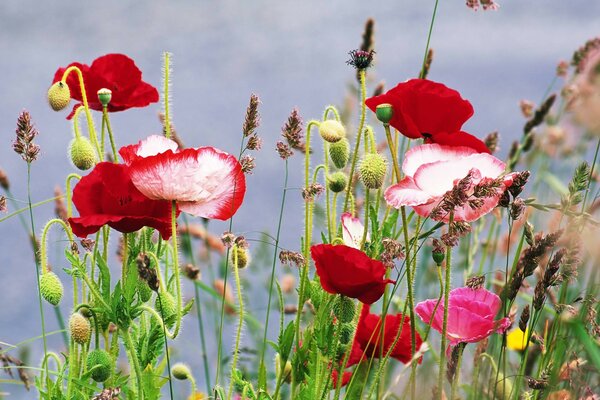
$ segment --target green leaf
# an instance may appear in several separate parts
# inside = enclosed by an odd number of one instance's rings
[[[103,258],[99,252],[97,252],[95,257],[97,265],[99,269],[100,285],[100,291],[103,298],[107,303],[110,298],[110,272],[108,266]]]
[[[283,333],[279,339],[279,352],[283,365],[288,360],[291,350],[293,342],[295,332],[294,327],[295,326],[294,321],[290,321]]]

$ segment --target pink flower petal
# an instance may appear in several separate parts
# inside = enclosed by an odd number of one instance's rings
[[[410,149],[405,153],[402,169],[406,176],[413,177],[415,173],[420,166],[430,163],[439,161],[456,160],[460,159],[472,154],[476,154],[478,152],[470,147],[457,146],[453,147],[436,144],[425,144]]]
[[[413,206],[432,203],[431,202],[435,199],[416,186],[412,178],[407,176],[397,184],[394,185],[387,188],[384,194],[384,198],[389,205],[396,208],[400,208],[402,206]]]
[[[343,240],[345,245],[353,248],[360,249],[362,239],[364,232],[364,226],[361,222],[359,218],[355,218],[349,213],[343,213],[341,217],[342,229],[342,234]],[[367,232],[365,241],[370,241],[370,237],[369,232]]]

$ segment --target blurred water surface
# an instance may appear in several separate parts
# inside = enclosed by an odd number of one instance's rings
[[[30,0],[3,0],[0,4],[0,82],[0,167],[7,171],[14,195],[22,207],[26,199],[26,165],[11,149],[16,119],[21,109],[29,110],[40,132],[37,141],[43,150],[32,170],[32,197],[34,202],[51,197],[56,184],[63,186],[66,174],[73,171],[65,155],[72,133],[65,113],[54,113],[46,104],[45,93],[57,68],[75,61],[86,63],[107,52],[123,52],[135,59],[146,81],[160,87],[162,51],[173,52],[172,99],[174,124],[188,146],[212,145],[237,154],[245,108],[251,93],[260,94],[264,148],[257,156],[255,173],[248,177],[247,199],[235,218],[234,229],[258,240],[260,230],[274,232],[283,179],[283,163],[273,151],[281,126],[293,107],[298,107],[305,120],[319,117],[327,104],[341,105],[348,84],[353,82],[354,72],[345,63],[348,51],[358,46],[366,17],[376,18],[376,67],[370,74],[374,83],[383,79],[389,87],[416,75],[421,64],[434,1],[380,0],[376,2],[320,1],[206,1],[141,2],[128,0],[38,2]],[[521,97],[539,101],[553,77],[557,61],[570,58],[572,51],[600,32],[600,2],[551,0],[503,0],[497,12],[472,12],[459,1],[441,1],[431,43],[436,53],[430,77],[458,90],[473,103],[476,113],[465,128],[479,137],[498,129],[504,155],[512,139],[519,136],[523,121],[517,109]],[[15,217],[0,224],[0,341],[14,344],[40,334],[34,266],[26,234]],[[118,145],[129,144],[160,130],[156,115],[160,108],[158,104],[110,116]],[[175,347],[183,360],[189,362],[203,387],[195,317],[188,317]],[[302,210],[299,191],[291,191],[283,225],[283,246],[298,249]],[[290,187],[300,187],[302,179],[300,159],[290,160]],[[52,204],[35,210],[36,231],[54,214]],[[33,398],[18,386],[1,386],[0,392],[9,392],[11,400]],[[40,340],[31,343],[30,361],[37,365],[42,353]],[[261,320],[266,300],[260,296],[250,304]],[[50,252],[50,262],[58,268],[62,266],[60,245]],[[45,305],[47,328],[52,331],[58,327],[51,309]],[[61,339],[56,335],[50,339],[51,349],[62,350]],[[213,223],[212,228],[218,235],[227,228],[224,223]],[[211,335],[209,360],[215,358],[217,348]],[[232,334],[225,333],[225,349],[230,349]],[[193,297],[193,289],[186,285],[185,296]],[[209,333],[214,331],[211,321],[207,321]],[[69,313],[69,305],[62,306],[63,313]]]

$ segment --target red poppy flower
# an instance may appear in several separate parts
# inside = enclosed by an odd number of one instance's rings
[[[392,357],[403,363],[407,363],[412,359],[411,344],[411,328],[408,317],[401,314],[386,315],[383,336],[383,344],[381,341],[381,325],[382,321],[381,316],[370,313],[370,306],[364,305],[362,309],[354,340],[350,358],[347,365],[349,366],[357,364],[363,360],[369,358],[379,358],[382,344],[383,346],[383,355],[387,354],[395,339],[402,325],[402,331],[400,337],[397,342],[390,355]],[[418,352],[422,342],[420,335],[417,332],[416,337],[415,347]]]
[[[389,279],[384,279],[386,268],[382,262],[369,258],[364,252],[348,246],[342,245],[319,244],[311,247],[311,255],[315,263],[317,273],[324,290],[332,294],[340,294],[357,299],[366,304],[371,304],[375,302],[383,295],[386,284],[396,282]]]
[[[69,66],[76,66],[82,71],[89,107],[95,110],[102,111],[102,106],[97,97],[97,90],[104,88],[112,90],[111,100],[107,107],[109,112],[122,111],[134,107],[144,107],[152,103],[157,102],[159,98],[157,89],[142,80],[142,73],[131,58],[123,54],[108,54],[95,59],[90,66],[75,62],[64,68],[59,68],[54,75],[53,83],[61,80],[64,72]],[[74,100],[83,101],[78,78],[75,73],[70,73],[66,80],[70,90],[71,96]],[[66,118],[71,119],[79,104],[75,104],[72,113]]]
[[[483,153],[492,154],[483,141],[472,135],[462,131],[451,133],[442,132],[430,137],[425,137],[425,143],[435,143],[446,146],[455,147],[467,147],[472,149],[479,153]]]
[[[180,210],[196,216],[207,218],[225,220],[231,218],[242,204],[246,188],[245,177],[240,164],[234,156],[212,147],[188,148],[180,151],[175,142],[162,136],[153,135],[135,145],[122,147],[119,152],[126,164],[130,165],[132,181],[141,192],[151,199],[177,201]]]
[[[133,184],[130,176],[129,169],[126,165],[107,162],[100,162],[88,175],[83,177],[75,187],[73,193],[73,201],[79,213],[79,217],[68,218],[71,228],[78,237],[85,237],[98,231],[102,226],[107,225],[123,233],[135,232],[145,226],[156,228],[164,239],[168,239],[171,235],[171,206],[169,202],[152,200],[143,195]]]

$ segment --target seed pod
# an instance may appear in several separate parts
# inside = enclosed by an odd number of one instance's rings
[[[107,106],[110,102],[112,97],[112,91],[106,88],[102,88],[97,91],[97,93],[98,99],[103,106]]]
[[[391,104],[387,103],[383,103],[376,106],[376,116],[378,120],[384,124],[389,124],[389,123],[393,116],[393,107]]]

